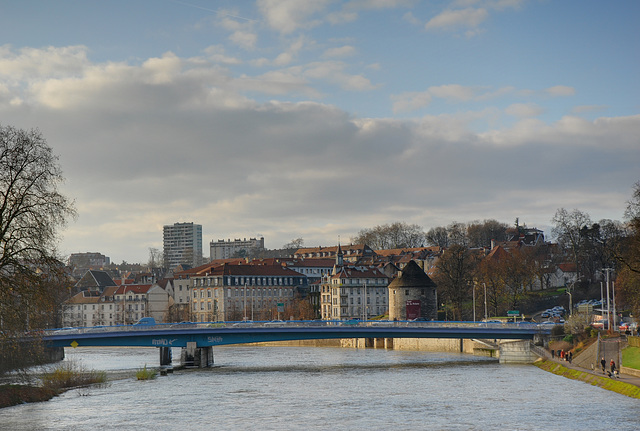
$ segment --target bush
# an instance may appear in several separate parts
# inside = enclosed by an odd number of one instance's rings
[[[574,338],[573,334],[567,334],[563,339],[563,341],[573,344],[574,340]]]
[[[106,373],[102,371],[89,370],[79,367],[72,363],[67,363],[59,366],[51,372],[45,374],[41,377],[42,385],[46,388],[57,390],[69,388],[85,386],[93,384],[101,384],[106,382]]]
[[[153,369],[147,369],[146,363],[144,367],[144,368],[137,371],[136,374],[137,380],[148,380],[155,379],[157,375],[157,371]]]

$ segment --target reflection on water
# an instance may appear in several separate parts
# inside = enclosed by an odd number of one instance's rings
[[[184,370],[152,381],[139,382],[132,378],[112,381],[109,387],[73,390],[49,402],[14,407],[0,411],[0,428],[16,430],[86,430],[90,429],[157,430],[184,428],[191,430],[235,429],[287,430],[310,429],[354,430],[423,429],[467,430],[504,429],[537,430],[571,430],[640,429],[636,400],[544,372],[532,366],[504,366],[490,359],[451,354],[360,349],[276,347],[228,347],[215,348],[215,368]],[[157,365],[159,356],[156,349],[106,349],[68,349],[66,360],[76,361],[88,368],[110,370],[134,370],[145,365]],[[179,358],[179,350],[175,350],[173,358]]]

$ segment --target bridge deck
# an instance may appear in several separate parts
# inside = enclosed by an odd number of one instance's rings
[[[551,331],[550,325],[499,323],[449,322],[397,322],[375,321],[331,321],[323,322],[314,321],[310,322],[250,322],[187,324],[173,324],[146,326],[140,325],[68,329],[49,331],[44,338],[51,347],[120,346],[169,347],[186,347],[188,342],[195,342],[198,347],[274,341],[355,338],[443,338],[466,339],[532,339],[538,335],[549,335]]]

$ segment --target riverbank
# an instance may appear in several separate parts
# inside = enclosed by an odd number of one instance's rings
[[[102,385],[107,383],[107,374],[103,371],[87,370],[79,366],[72,364],[63,364],[50,371],[37,375],[40,384],[36,385],[29,383],[9,383],[0,385],[0,408],[8,407],[20,404],[27,403],[47,401],[71,389],[96,385]],[[36,378],[35,374],[31,377]]]
[[[8,384],[6,385],[0,385],[0,408],[10,407],[15,405],[27,403],[47,401],[60,394],[60,392],[52,389],[27,385]]]
[[[580,370],[574,367],[569,367],[552,360],[540,359],[533,364],[539,368],[554,374],[562,376],[570,379],[577,380],[608,390],[633,398],[640,399],[640,387],[636,384],[624,381],[619,378],[618,379],[601,376],[587,370]]]

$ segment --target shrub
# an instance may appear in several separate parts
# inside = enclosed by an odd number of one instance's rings
[[[148,380],[155,379],[157,375],[157,371],[153,369],[147,369],[146,363],[144,367],[145,368],[141,369],[140,369],[136,372],[136,376],[137,380]]]
[[[573,334],[567,334],[563,339],[563,341],[567,342],[572,344],[574,340],[574,338]]]
[[[56,367],[53,371],[46,373],[41,377],[42,385],[46,388],[57,390],[69,388],[85,386],[93,384],[101,384],[106,382],[106,373],[103,371],[87,370],[72,363],[67,363]]]

